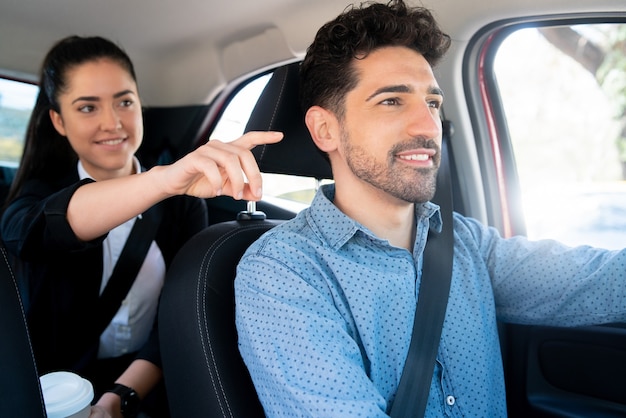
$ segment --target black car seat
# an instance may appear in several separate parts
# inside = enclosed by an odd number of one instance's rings
[[[263,411],[246,368],[239,354],[235,321],[235,310],[233,285],[237,263],[249,245],[263,233],[283,221],[265,219],[263,214],[251,210],[240,213],[239,219],[212,225],[192,238],[177,254],[168,272],[162,293],[159,311],[159,331],[165,384],[172,418],[214,417],[247,418],[264,417]],[[246,130],[275,130],[284,132],[284,139],[276,144],[256,147],[253,151],[262,172],[297,175],[325,179],[332,179],[329,162],[314,144],[304,123],[304,116],[300,109],[297,96],[299,72],[299,63],[292,63],[277,69],[262,93],[250,117]],[[444,141],[451,135],[452,125],[444,121]],[[448,164],[447,156],[442,154],[442,164]]]
[[[265,219],[264,213],[255,211],[253,206],[238,215],[239,219],[212,225],[192,238],[179,252],[169,269],[162,293],[159,311],[159,329],[165,385],[172,416],[181,418],[206,417],[264,417],[263,411],[246,368],[239,354],[234,317],[234,281],[236,265],[248,246],[262,234],[282,221]],[[257,147],[253,151],[262,172],[301,175],[320,179],[331,178],[330,166],[314,145],[304,124],[302,113],[297,102],[298,62],[277,69],[262,93],[245,130],[278,130],[284,133],[284,139],[279,144]]]
[[[27,327],[24,311],[16,280],[10,265],[8,254],[4,247],[0,242],[0,337],[0,417],[26,417],[33,418],[46,417],[44,403]]]

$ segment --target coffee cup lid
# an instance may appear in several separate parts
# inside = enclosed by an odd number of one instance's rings
[[[92,384],[87,380],[73,373],[64,371],[50,372],[40,377],[41,385],[48,418],[65,418],[80,411],[90,404],[93,399],[94,395]]]

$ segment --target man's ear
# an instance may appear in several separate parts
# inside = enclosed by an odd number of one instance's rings
[[[319,106],[313,106],[305,113],[305,122],[314,142],[319,149],[327,153],[334,151],[337,147],[339,140],[339,125],[337,119],[333,113]]]
[[[52,110],[49,110],[49,116],[51,120],[54,127],[60,135],[65,136],[66,136],[66,131],[64,127],[64,123],[62,118],[60,114],[54,110],[50,109]]]

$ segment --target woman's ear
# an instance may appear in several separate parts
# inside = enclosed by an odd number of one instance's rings
[[[54,127],[60,135],[65,136],[66,136],[66,132],[64,126],[63,120],[60,114],[54,110],[50,109],[52,110],[49,110],[49,116],[51,120]]]
[[[339,132],[337,119],[333,113],[319,106],[313,106],[305,113],[305,122],[313,140],[317,147],[322,151],[329,153],[336,149],[339,139]]]

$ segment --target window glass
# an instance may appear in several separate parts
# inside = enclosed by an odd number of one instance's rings
[[[265,86],[271,77],[271,73],[263,76],[256,78],[241,88],[229,102],[210,136],[210,139],[218,139],[225,142],[235,140],[243,134],[246,124],[255,105],[259,97]]]
[[[495,73],[517,164],[528,235],[531,239],[554,238],[571,245],[587,244],[609,248],[626,248],[626,24],[589,24],[584,25],[521,29],[508,36],[500,46],[494,61]]]
[[[0,166],[17,166],[21,157],[23,148],[23,143],[30,115],[35,103],[39,89],[36,85],[10,80],[0,78]]]
[[[209,139],[218,139],[224,141],[233,141],[243,134],[246,124],[255,105],[265,86],[271,77],[271,73],[251,81],[241,89],[237,93],[228,104]],[[292,211],[297,212],[308,206],[312,200],[318,185],[317,179],[312,178],[274,174],[262,173],[264,194],[263,199],[271,203]]]

